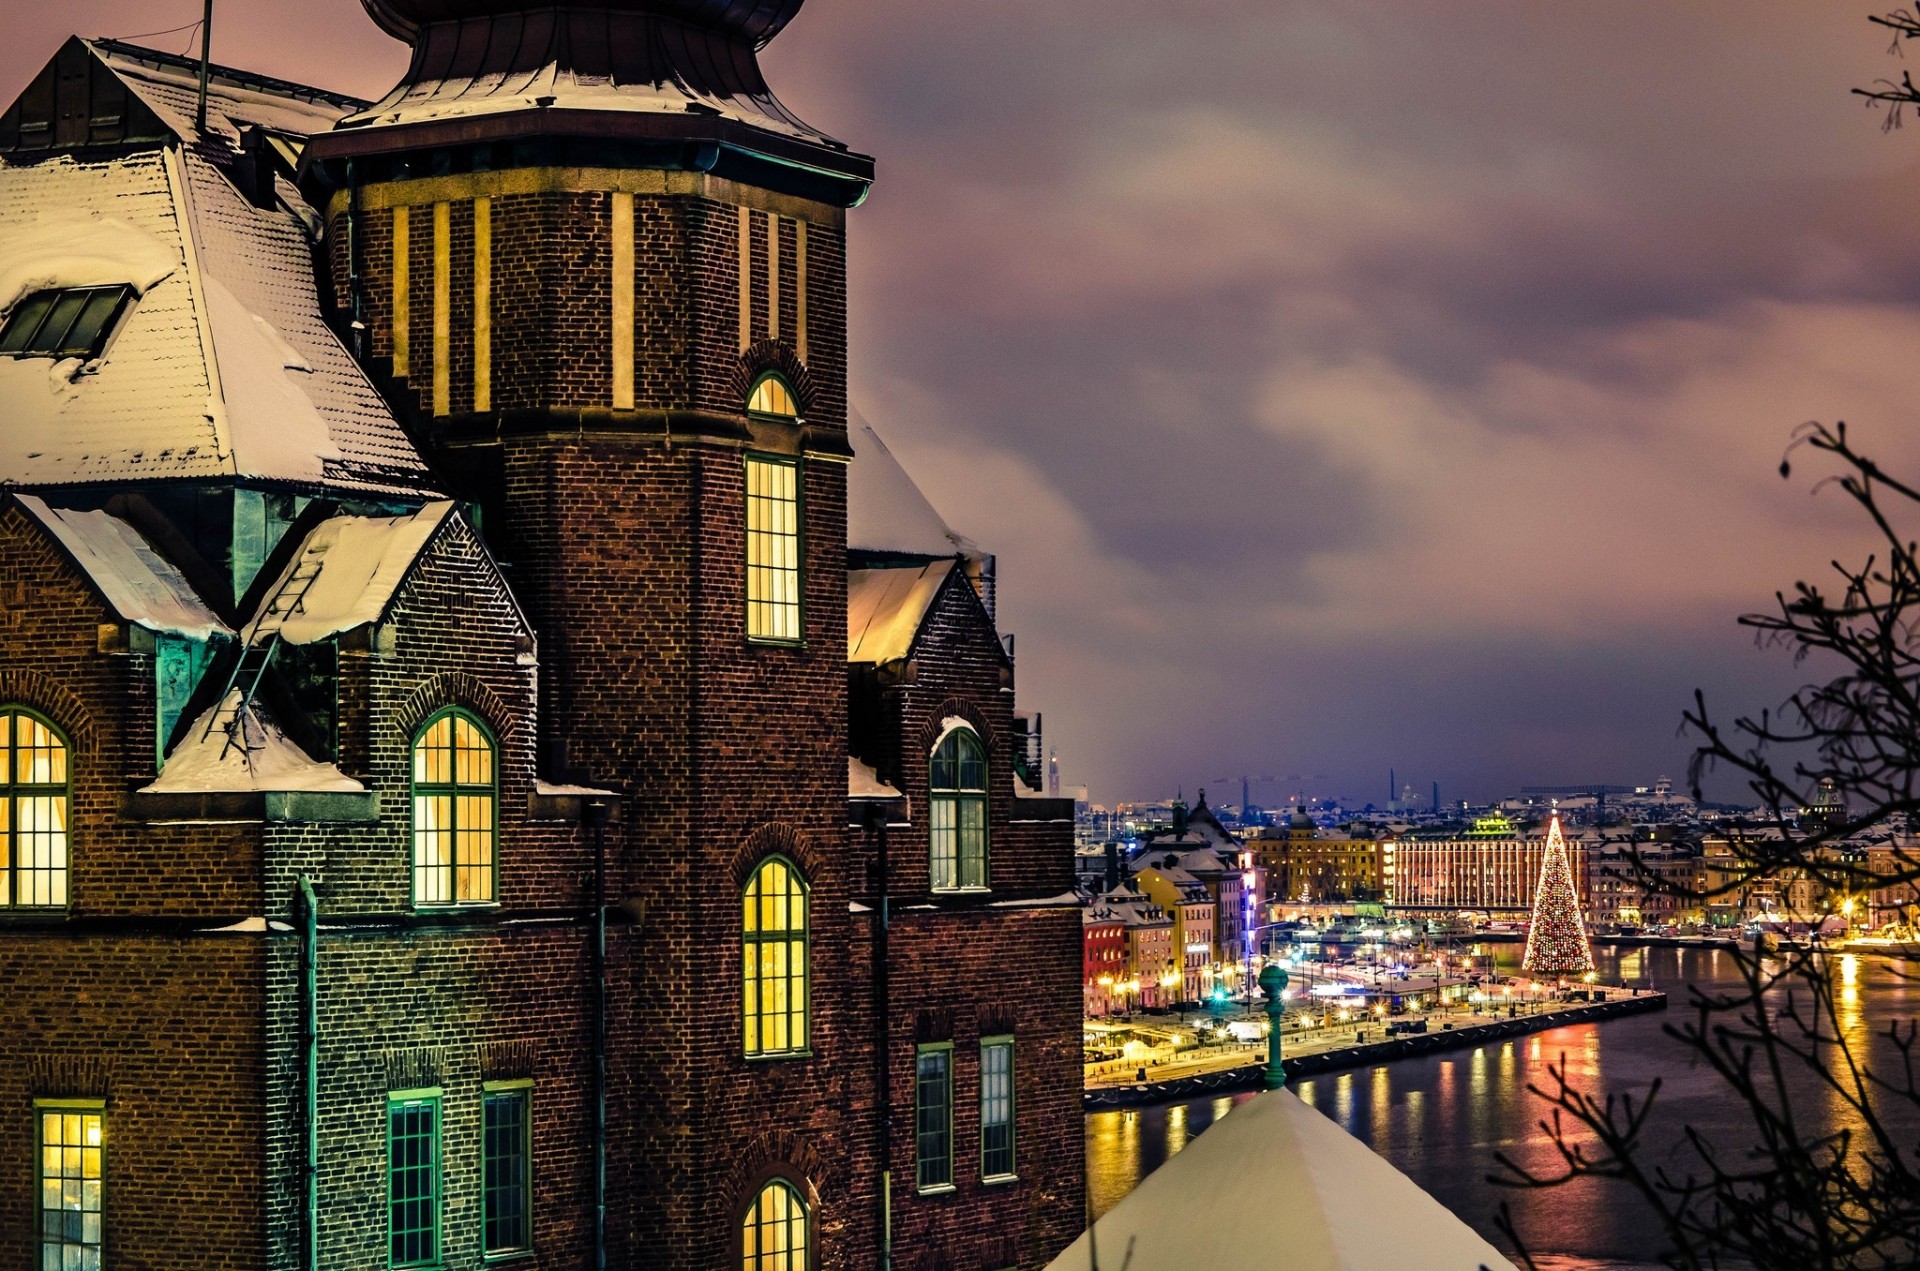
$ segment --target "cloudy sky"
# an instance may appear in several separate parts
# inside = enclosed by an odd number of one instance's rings
[[[1449,799],[1489,797],[1525,783],[1641,782],[1685,767],[1678,717],[1696,685],[1730,708],[1770,705],[1796,682],[1788,661],[1756,650],[1732,619],[1862,543],[1841,498],[1775,472],[1795,424],[1844,417],[1887,463],[1920,473],[1920,251],[1909,221],[1920,182],[1920,122],[1890,134],[1848,89],[1900,71],[1885,34],[1838,0],[1512,0],[1310,3],[1287,0],[814,0],[763,58],[777,91],[804,117],[880,158],[881,181],[853,225],[854,396],[954,525],[1000,553],[1003,626],[1018,633],[1022,700],[1044,714],[1066,778],[1104,801],[1153,797],[1244,773],[1285,777],[1255,790],[1383,798],[1388,772]],[[377,96],[406,61],[349,0],[222,0],[216,58],[278,75]],[[0,82],[16,90],[70,33],[132,35],[195,20],[200,0],[70,0],[9,13]]]

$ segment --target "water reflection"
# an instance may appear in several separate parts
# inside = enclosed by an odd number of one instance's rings
[[[1548,1109],[1526,1090],[1529,1084],[1553,1088],[1549,1070],[1564,1063],[1570,1082],[1586,1091],[1644,1098],[1655,1076],[1662,1078],[1659,1151],[1669,1152],[1688,1123],[1730,1148],[1751,1142],[1743,1110],[1727,1097],[1717,1078],[1662,1029],[1687,1021],[1686,984],[1717,992],[1739,988],[1733,956],[1722,951],[1632,950],[1622,956],[1599,950],[1600,971],[1606,980],[1659,986],[1673,993],[1675,1010],[1545,1032],[1464,1050],[1301,1080],[1294,1085],[1301,1098],[1374,1147],[1489,1239],[1504,1245],[1492,1222],[1501,1200],[1511,1203],[1529,1242],[1563,1268],[1652,1264],[1660,1252],[1657,1230],[1629,1196],[1593,1181],[1548,1193],[1518,1193],[1492,1188],[1486,1181],[1500,1152],[1529,1168],[1551,1171],[1558,1153],[1539,1125]],[[1086,1120],[1090,1195],[1095,1212],[1104,1213],[1135,1184],[1250,1093],[1155,1108],[1090,1114]],[[1911,1018],[1920,1002],[1900,963],[1838,956],[1830,961],[1837,1029],[1879,1063],[1895,1058],[1884,1037],[1889,1021]],[[1817,1090],[1809,1078],[1799,1082],[1809,1120],[1835,1129],[1859,1118],[1834,1090]]]

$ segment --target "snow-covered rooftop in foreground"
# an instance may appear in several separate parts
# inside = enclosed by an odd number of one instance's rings
[[[107,603],[123,620],[155,631],[205,640],[216,634],[231,634],[231,629],[210,610],[172,564],[160,557],[131,525],[102,511],[55,510],[38,498],[22,495],[19,500],[24,509],[43,524],[93,582]]]
[[[931,556],[978,555],[981,550],[975,543],[951,530],[872,427],[855,413],[851,431],[855,456],[848,471],[848,547]]]
[[[393,517],[333,516],[312,530],[262,600],[262,612],[254,621],[277,628],[282,639],[291,644],[308,644],[383,619],[394,595],[427,544],[454,513],[452,502],[430,503],[417,512]],[[295,611],[276,617],[264,614],[291,577],[312,570],[312,580]]]
[[[160,777],[141,791],[154,794],[280,792],[324,792],[361,793],[367,788],[332,765],[312,759],[272,724],[250,709],[243,716],[244,745],[230,745],[226,727],[207,727],[221,707],[216,705],[195,720],[185,738],[168,757]],[[223,704],[231,711],[241,692],[235,688]]]
[[[1102,1266],[1144,1271],[1413,1271],[1517,1271],[1508,1259],[1403,1174],[1289,1091],[1281,1090],[1247,1099],[1147,1178],[1093,1226]],[[1093,1264],[1086,1233],[1049,1265],[1048,1271],[1087,1271]]]
[[[875,769],[851,755],[848,762],[849,769],[848,792],[850,798],[865,799],[891,799],[903,797],[898,789],[880,780]]]
[[[881,664],[907,656],[936,595],[955,565],[953,560],[942,560],[927,565],[850,571],[848,577],[848,661]]]

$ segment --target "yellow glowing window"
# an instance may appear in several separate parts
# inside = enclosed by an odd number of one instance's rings
[[[774,1179],[762,1189],[747,1210],[742,1223],[742,1271],[809,1271],[808,1209],[798,1190],[784,1180]]]
[[[799,491],[800,468],[797,460],[766,456],[749,456],[746,461],[746,547],[747,637],[756,641],[799,643],[802,637],[800,500]]]
[[[809,968],[808,893],[804,880],[789,862],[776,856],[760,864],[743,895],[743,999],[744,1053],[750,1057],[805,1053],[808,1047]]]
[[[750,395],[747,408],[749,413],[790,419],[797,418],[799,414],[797,402],[787,382],[776,375],[766,375],[756,382]]]
[[[468,712],[450,708],[431,719],[416,739],[413,752],[413,895],[416,906],[440,906],[492,902],[496,896],[495,876],[497,836],[498,779],[495,744],[484,726]]]
[[[64,907],[68,901],[69,798],[69,749],[61,736],[43,719],[19,707],[0,707],[0,907]]]
[[[39,1133],[39,1202],[40,1266],[100,1271],[103,1262],[104,1188],[104,1110],[100,1101],[61,1101],[45,1101],[36,1105]]]
[[[985,749],[977,735],[968,729],[957,728],[945,736],[931,757],[928,814],[930,838],[930,880],[934,890],[983,889],[989,885],[988,852],[988,769]]]

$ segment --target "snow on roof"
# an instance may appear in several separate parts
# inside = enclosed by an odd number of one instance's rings
[[[254,126],[301,139],[331,129],[339,119],[367,104],[358,99],[216,66],[208,88],[208,134],[236,143],[243,127]],[[83,41],[170,129],[183,138],[194,136],[198,61],[111,40],[92,39]]]
[[[848,793],[850,798],[887,799],[902,797],[901,792],[878,778],[875,769],[856,758],[850,756],[848,762],[849,775],[848,782]]]
[[[173,565],[160,557],[131,525],[102,511],[56,510],[38,498],[22,495],[19,503],[53,534],[100,591],[110,607],[124,620],[154,630],[204,640],[216,635],[233,633],[205,604]]]
[[[951,530],[872,427],[853,411],[854,458],[848,472],[848,547],[934,556],[979,555],[981,550],[975,543]]]
[[[224,708],[230,711],[240,698],[240,689],[233,689],[222,704],[209,709],[194,721],[186,736],[166,760],[161,776],[141,792],[157,794],[262,792],[362,792],[367,788],[332,765],[312,759],[272,724],[250,709],[243,713],[243,745],[230,745],[226,727],[208,728],[213,716]]]
[[[925,565],[850,571],[848,577],[848,661],[879,664],[907,657],[931,604],[956,563],[951,559]]]
[[[428,504],[417,512],[391,517],[334,516],[320,523],[310,533],[262,599],[262,611],[254,616],[254,624],[271,625],[274,619],[267,611],[290,577],[304,569],[318,569],[296,610],[277,619],[280,638],[291,644],[308,644],[383,619],[394,595],[427,545],[453,514],[455,505],[445,501]]]
[[[1267,1271],[1282,1263],[1291,1271],[1379,1271],[1383,1268],[1417,1267],[1422,1271],[1516,1271],[1508,1259],[1406,1176],[1287,1089],[1249,1098],[1194,1139],[1093,1225],[1098,1245],[1116,1265],[1128,1256],[1135,1271],[1201,1266],[1211,1271]],[[1047,1271],[1084,1271],[1091,1265],[1088,1233],[1050,1263]],[[1201,1213],[1232,1214],[1233,1221],[1193,1221]]]

